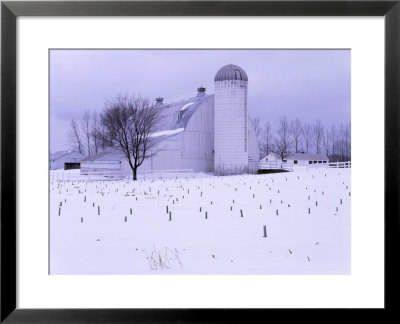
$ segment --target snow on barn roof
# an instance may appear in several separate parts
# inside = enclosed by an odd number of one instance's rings
[[[190,102],[186,104],[179,110],[181,111],[185,111],[183,110],[189,109],[187,108],[193,104],[193,102]]]
[[[185,128],[177,128],[179,129],[171,130],[166,130],[153,133],[149,136],[152,137],[169,136],[177,134],[185,130],[183,129]]]
[[[50,160],[56,160],[66,156],[72,153],[74,153],[81,154],[77,151],[73,150],[69,150],[67,151],[60,151],[50,154]],[[84,158],[84,156],[82,153],[82,158]]]

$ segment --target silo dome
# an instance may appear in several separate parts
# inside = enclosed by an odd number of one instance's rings
[[[241,67],[231,64],[229,64],[219,69],[215,76],[214,81],[237,80],[248,81],[248,78],[246,73]]]

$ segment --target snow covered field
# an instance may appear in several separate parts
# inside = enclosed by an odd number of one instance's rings
[[[205,174],[184,174],[177,177],[153,178],[146,175],[146,180],[88,181],[83,178],[71,181],[50,180],[50,274],[339,274],[350,273],[350,251],[351,169],[320,169],[299,170],[287,173],[217,177]],[[264,226],[268,236],[264,238]]]

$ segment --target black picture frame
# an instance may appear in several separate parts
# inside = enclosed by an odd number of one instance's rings
[[[384,320],[382,317],[396,312],[399,283],[399,274],[396,262],[399,258],[399,239],[400,223],[399,216],[400,144],[399,140],[400,114],[400,0],[386,1],[328,1],[284,1],[264,0],[260,1],[88,1],[1,1],[1,243],[1,284],[0,321],[6,323],[129,323],[158,322],[162,323],[235,322],[252,322],[258,319],[262,321],[272,319],[271,315],[276,314],[279,310],[254,309],[104,309],[16,309],[16,238],[16,187],[16,138],[17,134],[16,115],[16,19],[20,16],[385,16],[385,22],[385,170],[384,174],[385,200],[385,306],[383,310],[357,312],[357,317]],[[321,320],[321,310],[294,310],[296,319]],[[330,318],[342,316],[329,309]],[[246,298],[239,293],[238,298]]]

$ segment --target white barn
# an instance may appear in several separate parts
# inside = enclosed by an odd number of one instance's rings
[[[60,151],[50,154],[49,158],[50,162],[49,166],[51,170],[58,169],[62,169],[79,168],[81,160],[85,159],[85,155],[82,154],[77,151],[73,150],[68,150],[70,151]]]
[[[240,67],[231,64],[223,67],[217,72],[214,79],[215,95],[207,95],[203,87],[199,87],[195,97],[171,103],[163,103],[163,98],[157,98],[157,103],[163,110],[163,125],[155,135],[160,141],[156,154],[145,160],[138,170],[138,174],[149,171],[172,170],[186,170],[196,172],[237,173],[258,171],[259,157],[259,150],[256,134],[247,114],[247,94],[248,78],[246,72]],[[81,173],[89,174],[103,170],[117,170],[127,174],[132,172],[124,155],[114,149],[110,148],[101,153],[84,161],[81,167]]]
[[[274,164],[285,163],[292,164],[295,166],[306,166],[312,164],[328,164],[329,160],[327,156],[323,154],[296,153],[292,153],[286,158],[282,160],[278,154],[273,152],[264,157],[260,159],[260,163],[265,164]]]

